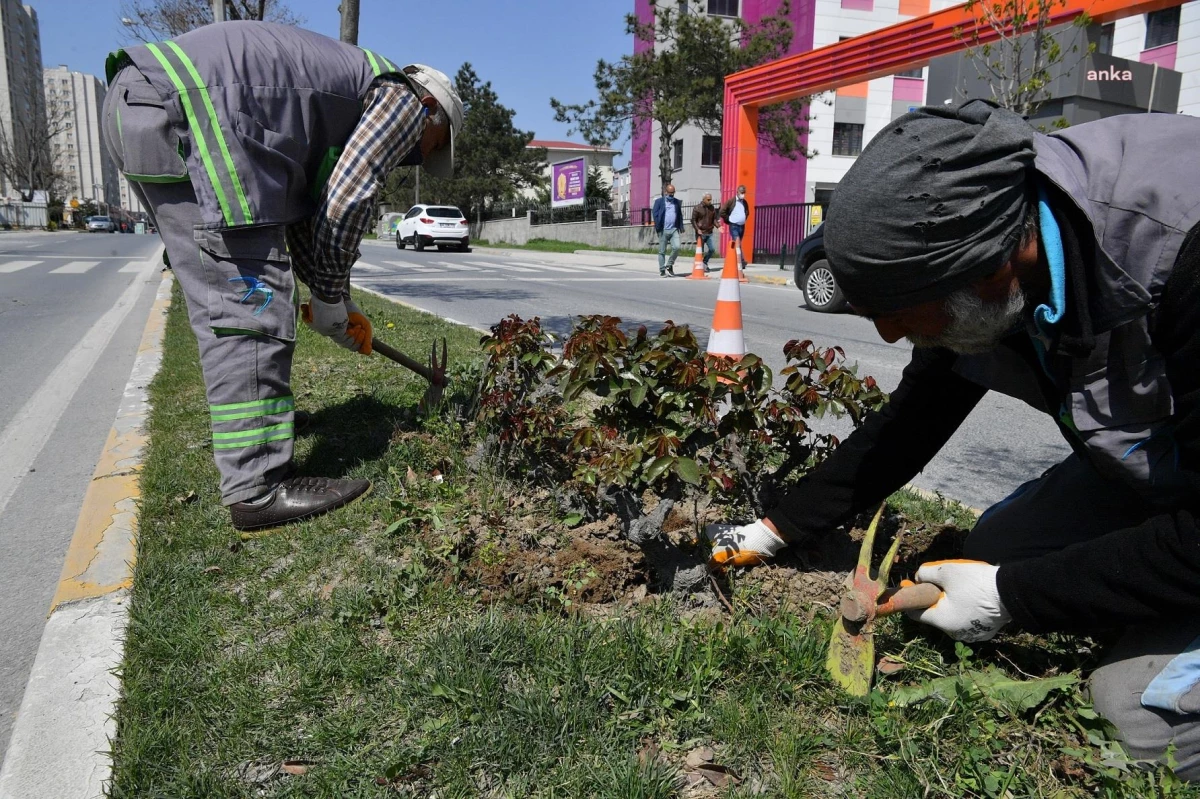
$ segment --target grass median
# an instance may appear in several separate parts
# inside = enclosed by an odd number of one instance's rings
[[[902,618],[882,623],[876,644],[901,669],[867,699],[851,699],[833,688],[824,672],[829,608],[795,599],[780,586],[801,579],[796,563],[733,575],[728,611],[649,591],[637,551],[603,527],[578,526],[488,464],[473,460],[462,419],[419,420],[413,412],[424,387],[420,380],[380,358],[354,356],[303,330],[292,375],[298,405],[314,413],[311,432],[297,441],[296,457],[302,473],[367,477],[375,482],[370,496],[333,514],[244,541],[219,504],[195,344],[177,291],[168,322],[162,368],[151,387],[150,446],[142,479],[139,550],[114,743],[113,797],[354,797],[381,796],[642,797],[1155,795],[1170,777],[1131,770],[1084,701],[1075,675],[1095,657],[1087,640],[1016,636],[972,649],[928,635]],[[446,335],[452,363],[462,367],[451,406],[471,387],[467,364],[480,361],[477,332],[361,294],[357,299],[384,339],[414,354]],[[906,494],[895,501],[909,524],[924,530],[970,523],[962,508]],[[988,665],[999,664],[1008,686],[998,685]]]

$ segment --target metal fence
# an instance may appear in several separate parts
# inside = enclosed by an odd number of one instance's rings
[[[613,215],[610,203],[600,200],[588,200],[584,204],[558,208],[543,206],[530,209],[532,213],[531,224],[535,226],[541,225],[575,222],[595,221],[598,211],[603,212],[602,223],[606,226],[610,226]]]
[[[754,245],[753,262],[764,263],[781,258],[786,260],[789,253],[794,254],[801,241],[819,225],[824,217],[825,205],[816,203],[796,203],[792,204],[766,205],[752,208],[754,228]]]
[[[48,224],[47,207],[45,203],[27,202],[5,202],[0,204],[0,226],[6,229],[13,228],[45,228]]]
[[[770,262],[794,253],[800,242],[819,225],[824,216],[825,205],[817,203],[794,203],[751,207],[754,225],[754,247],[753,260],[760,263]],[[631,214],[636,224],[653,225],[652,207],[638,208]],[[690,223],[695,205],[683,205],[682,210],[686,237],[691,235]],[[819,207],[819,213],[813,213]]]

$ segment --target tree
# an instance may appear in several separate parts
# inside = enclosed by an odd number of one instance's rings
[[[213,17],[211,0],[124,0],[121,7],[121,15],[131,39],[146,42],[159,41],[177,36],[212,22]],[[283,0],[224,0],[227,20],[261,20],[294,25],[301,24],[304,20],[289,9]]]
[[[71,126],[71,116],[66,107],[58,104],[51,104],[43,111],[40,106],[30,114],[13,114],[10,128],[0,124],[0,172],[8,186],[20,192],[24,201],[32,200],[34,191],[46,191],[54,197],[62,196],[65,186],[64,176],[58,169],[51,151],[51,141]]]
[[[1067,33],[1086,27],[1091,19],[1085,14],[1076,17],[1071,26],[1058,31],[1049,31],[1050,17],[1055,5],[1066,5],[1064,0],[969,0],[965,8],[1000,37],[994,42],[980,43],[978,32],[972,35],[967,54],[974,65],[979,79],[988,84],[992,101],[1025,117],[1033,115],[1049,96],[1049,86],[1054,68],[1064,63],[1069,53],[1078,53],[1078,45],[1072,44],[1064,50],[1063,41]],[[1075,62],[1065,69],[1066,74],[1096,48],[1089,44]]]
[[[740,19],[730,20],[703,14],[698,0],[654,3],[654,23],[644,24],[633,14],[626,15],[626,32],[649,46],[642,52],[622,57],[618,62],[598,61],[594,77],[598,98],[583,104],[570,105],[551,98],[557,121],[568,124],[594,145],[606,145],[635,133],[644,124],[658,123],[659,173],[662,187],[670,181],[672,142],[684,125],[694,124],[710,135],[720,135],[724,109],[724,80],[727,75],[784,55],[791,43],[790,0],[782,0],[775,13],[751,25]],[[760,120],[760,135],[773,151],[791,157],[805,153],[802,140],[806,120],[802,110],[808,100],[798,100],[769,109]]]
[[[515,198],[520,188],[538,185],[546,156],[543,148],[527,149],[534,133],[517,129],[513,124],[514,111],[501,104],[490,82],[482,82],[470,63],[464,63],[455,76],[455,87],[464,107],[464,123],[455,141],[454,177],[447,179],[436,179],[423,172],[421,179],[421,200],[455,205],[468,215],[471,208]],[[404,207],[412,196],[413,167],[396,169],[388,180],[382,201]]]

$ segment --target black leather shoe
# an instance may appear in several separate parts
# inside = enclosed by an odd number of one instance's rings
[[[295,434],[306,433],[311,424],[311,414],[303,410],[295,410],[293,413],[293,428]]]
[[[372,487],[368,480],[337,479],[318,477],[292,477],[281,482],[275,489],[256,499],[237,503],[230,506],[232,524],[238,530],[248,530],[277,526],[323,514],[341,507],[364,495]]]

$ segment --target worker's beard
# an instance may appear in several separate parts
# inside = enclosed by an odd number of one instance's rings
[[[962,354],[977,354],[990,351],[1004,338],[1024,323],[1026,315],[1027,297],[1018,285],[1006,300],[994,303],[986,303],[969,287],[955,292],[946,299],[945,308],[951,322],[939,336],[908,335],[907,339],[916,347],[943,348]]]

